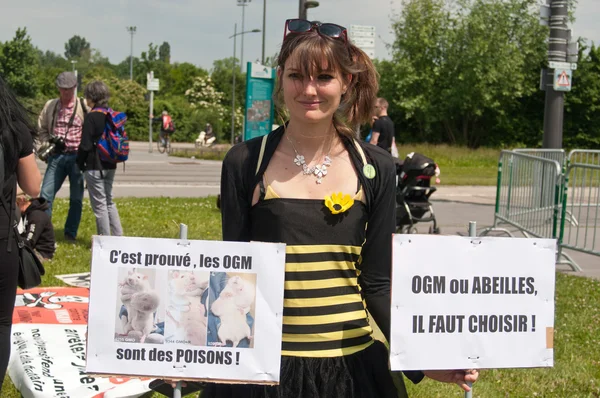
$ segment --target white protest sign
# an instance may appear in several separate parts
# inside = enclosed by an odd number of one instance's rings
[[[87,372],[93,374],[156,376],[165,378],[213,380],[262,384],[275,384],[279,382],[281,351],[284,276],[285,272],[285,244],[205,241],[94,236],[93,240],[89,315]]]
[[[553,346],[555,263],[556,241],[547,239],[504,238],[496,237],[475,238],[429,235],[395,235],[393,241],[393,268],[390,361],[393,370],[462,369],[479,368],[553,367]]]

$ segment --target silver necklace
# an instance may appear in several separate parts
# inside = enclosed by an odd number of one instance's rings
[[[314,175],[316,178],[316,183],[321,184],[323,179],[327,174],[332,161],[329,154],[325,155],[322,163],[314,166],[309,166],[306,164],[305,157],[298,152],[294,144],[287,134],[285,134],[287,139],[291,144],[295,154],[293,161],[295,165],[302,168],[304,175]]]

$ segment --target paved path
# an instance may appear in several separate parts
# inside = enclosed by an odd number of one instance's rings
[[[115,197],[202,197],[218,194],[222,162],[171,157],[158,153],[155,145],[151,154],[148,150],[148,143],[133,142],[131,146],[131,153],[124,170],[119,166],[115,181],[114,190]],[[439,224],[443,234],[466,234],[469,221],[477,221],[478,231],[493,224],[496,187],[483,186],[444,186],[443,184],[438,187],[438,191],[431,197]],[[600,261],[598,257],[576,252],[567,251],[585,271],[577,275],[600,278]],[[58,197],[68,197],[68,182],[58,193]],[[418,225],[419,232],[427,233],[428,225]],[[193,147],[193,144],[174,144],[174,146],[184,148]],[[560,265],[556,267],[566,272],[571,272],[568,267]],[[46,164],[38,162],[43,173]],[[600,240],[596,246],[600,247]]]

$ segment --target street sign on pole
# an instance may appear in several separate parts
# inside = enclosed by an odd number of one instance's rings
[[[554,91],[571,91],[572,77],[572,69],[554,69]]]
[[[350,28],[349,37],[352,43],[356,46],[362,50],[371,58],[375,58],[375,44],[376,30],[374,26],[355,25],[351,25]]]
[[[565,69],[576,70],[577,68],[577,64],[575,63],[565,62],[549,61],[548,64],[549,64],[549,68],[554,69]]]

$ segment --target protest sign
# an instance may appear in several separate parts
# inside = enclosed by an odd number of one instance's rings
[[[40,288],[17,291],[11,336],[12,342],[8,373],[14,385],[25,398],[65,397],[98,398],[137,397],[150,390],[149,385],[151,379],[140,379],[96,377],[85,374],[86,342],[85,338],[88,309],[88,288],[54,288]]]
[[[465,369],[476,368],[553,367],[554,294],[556,241],[547,239],[504,238],[496,237],[475,238],[426,235],[394,235],[393,245],[392,317],[390,357],[392,370]]]
[[[92,255],[87,372],[94,374],[157,376],[162,378],[193,379],[272,384],[278,383],[280,369],[285,261],[285,244],[112,237],[96,236],[93,240]]]

